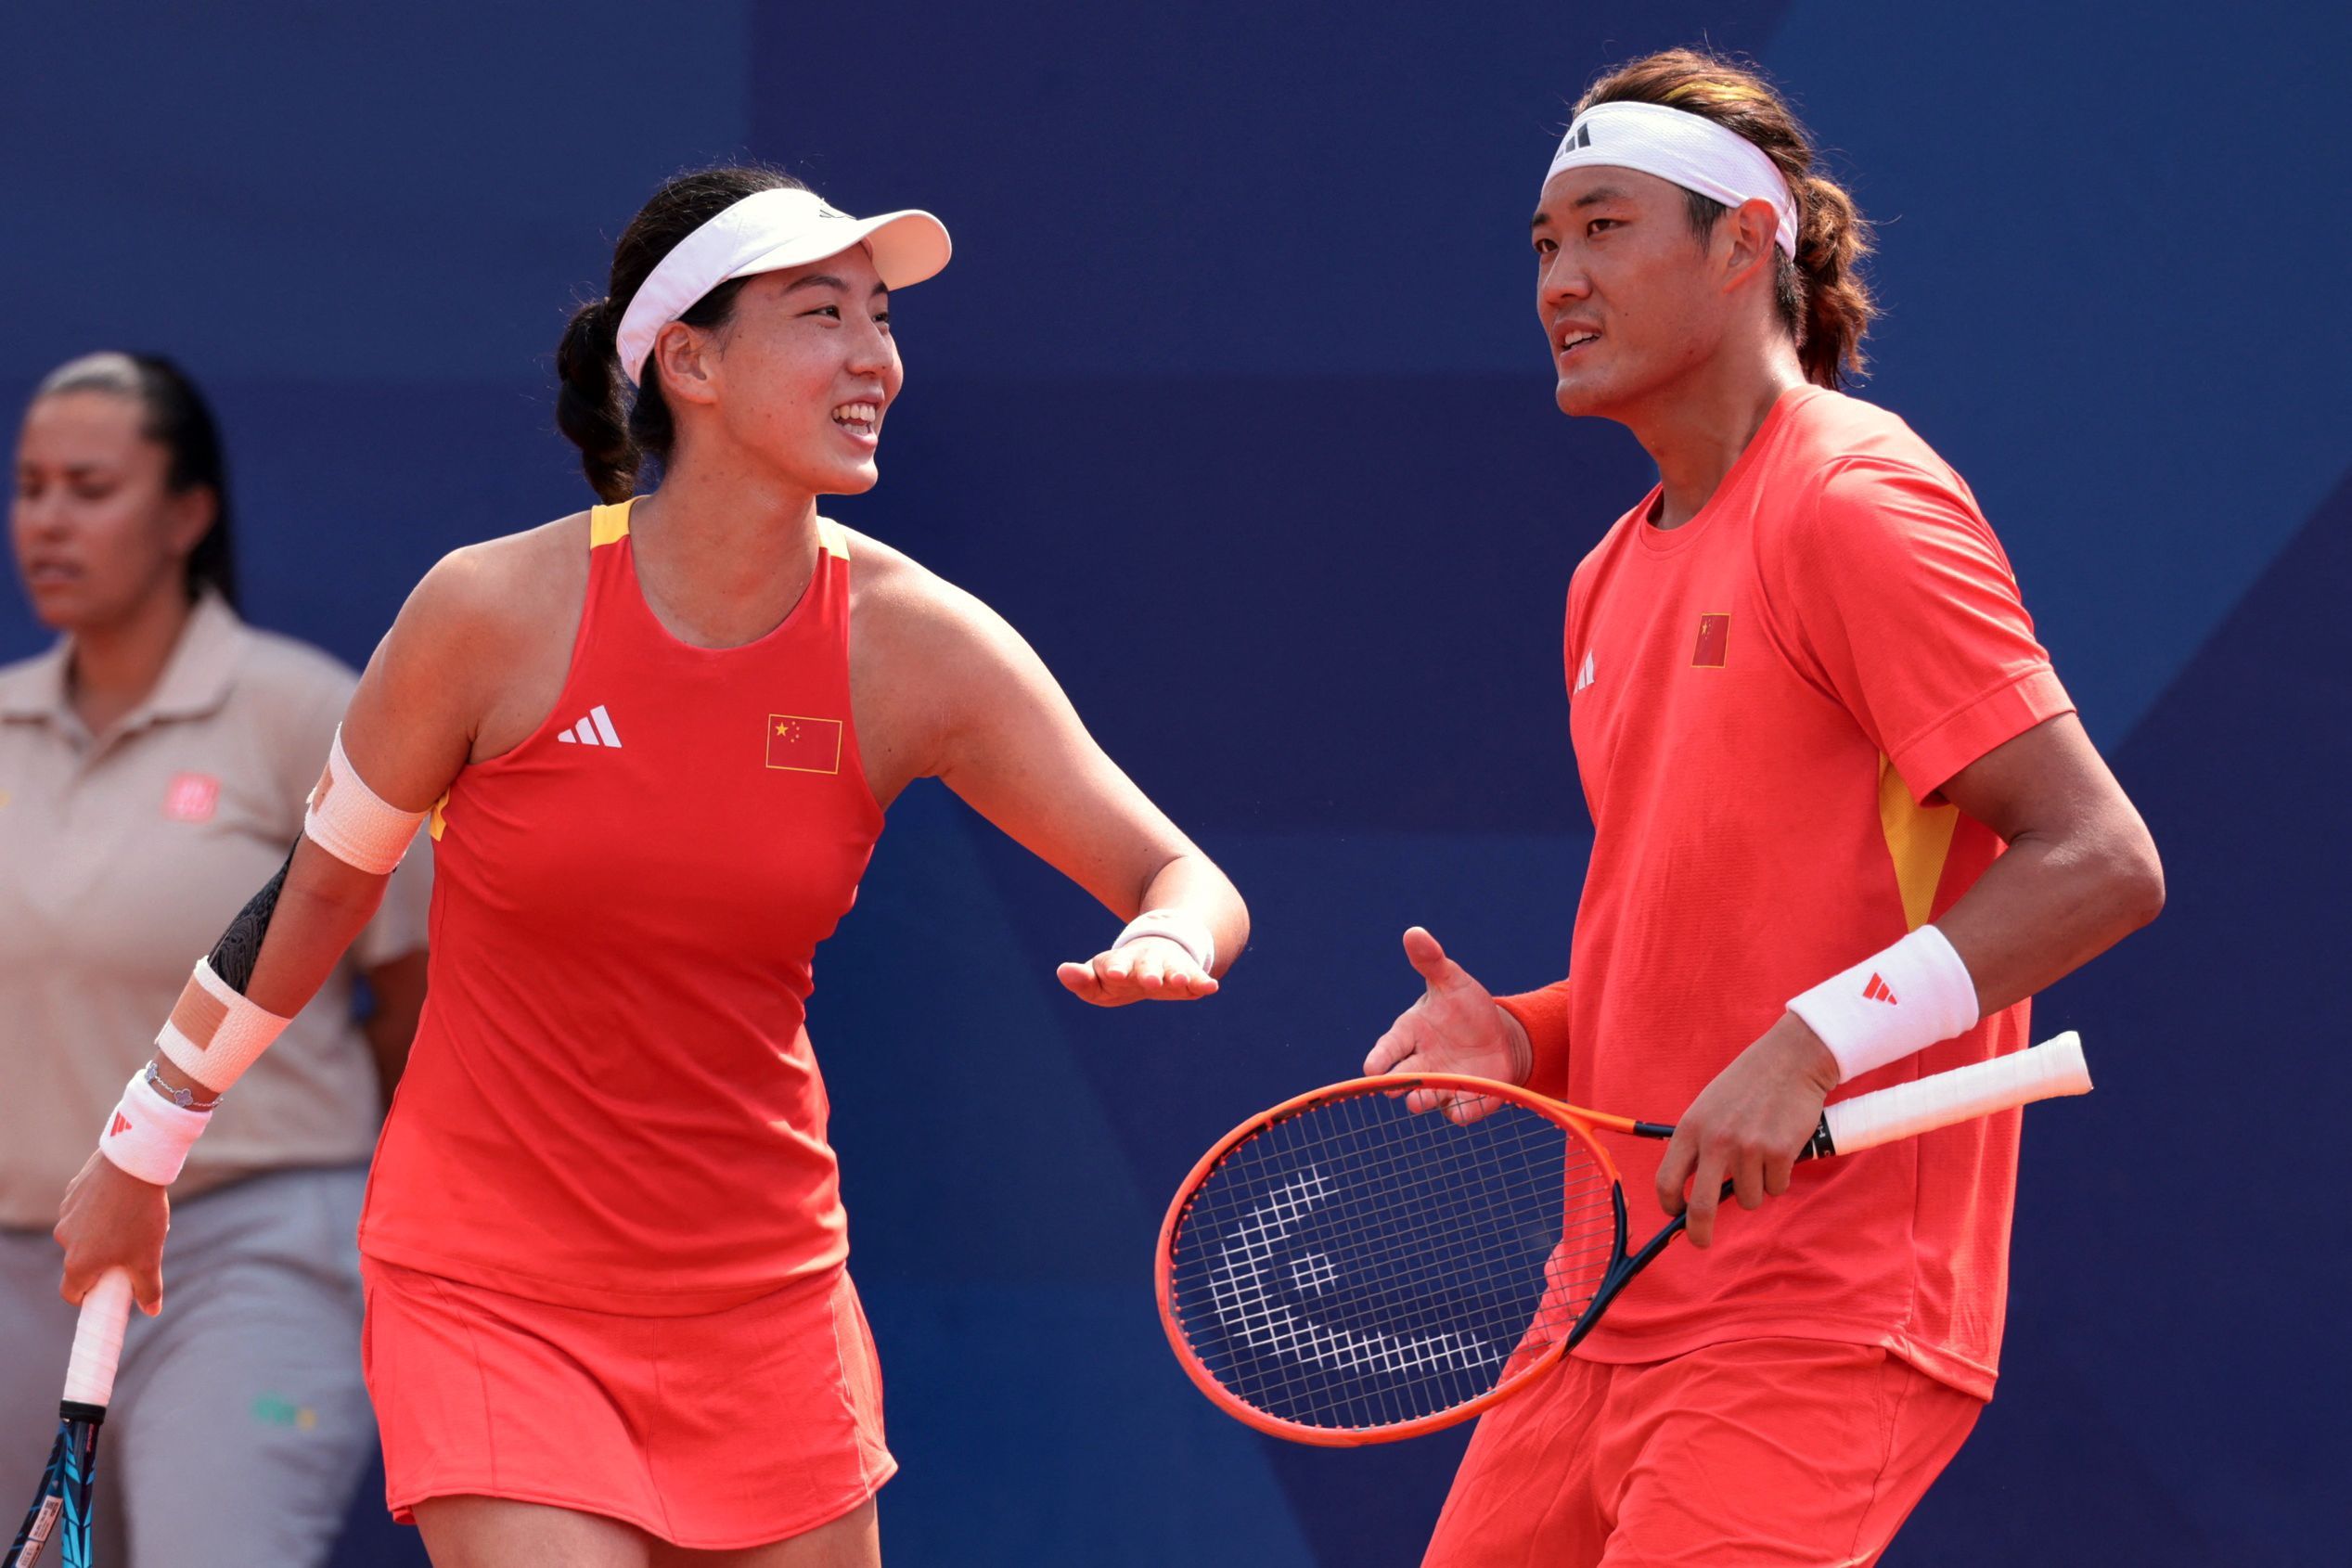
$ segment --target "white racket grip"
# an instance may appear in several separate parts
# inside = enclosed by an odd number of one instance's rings
[[[2084,1094],[2092,1088],[2077,1033],[2069,1031],[2027,1049],[1835,1103],[1825,1108],[1824,1118],[1835,1151],[1843,1155],[2049,1098]]]
[[[126,1271],[115,1269],[104,1273],[83,1299],[62,1397],[69,1402],[105,1407],[110,1398],[132,1300],[132,1280]]]

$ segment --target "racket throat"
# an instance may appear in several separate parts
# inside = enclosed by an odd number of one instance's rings
[[[1638,1252],[1627,1257],[1623,1253],[1623,1238],[1627,1232],[1627,1217],[1621,1188],[1613,1196],[1619,1238],[1619,1259],[1608,1269],[1592,1300],[1562,1344],[1562,1354],[1574,1349],[1587,1337],[1625,1286],[1662,1253],[1672,1240],[1685,1228],[1687,1215],[1677,1215]]]

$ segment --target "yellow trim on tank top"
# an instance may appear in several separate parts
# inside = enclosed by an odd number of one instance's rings
[[[1935,896],[1947,863],[1960,812],[1950,804],[1926,808],[1918,803],[1888,757],[1879,757],[1879,804],[1882,829],[1896,877],[1908,930],[1916,930],[1931,919]]]
[[[613,506],[598,505],[590,509],[591,549],[613,543],[628,534],[630,513],[636,497]],[[817,521],[820,548],[845,562],[852,558],[846,529],[833,520],[820,516]]]
[[[445,808],[450,798],[449,792],[445,790],[443,796],[432,804],[428,815],[427,830],[431,840],[436,842],[442,840],[446,829]]]
[[[591,550],[613,543],[627,535],[629,529],[629,517],[636,496],[613,506],[599,505],[592,508],[590,514]]]

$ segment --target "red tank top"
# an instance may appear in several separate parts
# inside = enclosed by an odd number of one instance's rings
[[[537,731],[512,751],[461,771],[429,822],[435,843],[429,1001],[374,1163],[360,1241],[368,1256],[547,1302],[648,1317],[718,1310],[842,1264],[848,1251],[824,1088],[803,1023],[815,949],[850,907],[883,820],[861,765],[849,704],[849,551],[839,525],[820,521],[820,554],[808,589],[780,626],[748,646],[711,650],[680,643],[657,622],[639,590],[625,505],[594,509],[586,600],[561,699]]]

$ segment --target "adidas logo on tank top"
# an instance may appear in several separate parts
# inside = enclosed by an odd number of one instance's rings
[[[559,733],[558,739],[559,742],[620,749],[622,743],[605,706],[598,703],[572,727]]]

